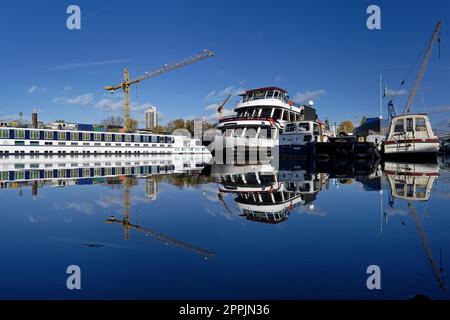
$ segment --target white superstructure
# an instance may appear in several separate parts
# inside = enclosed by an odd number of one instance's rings
[[[221,131],[221,136],[215,138],[218,139],[222,138],[224,148],[231,148],[243,146],[250,148],[257,147],[274,147],[278,142],[279,133],[283,129],[286,122],[306,120],[310,117],[315,117],[315,112],[311,107],[295,105],[290,99],[286,90],[276,87],[265,87],[246,91],[242,96],[241,102],[237,104],[234,110],[236,114],[219,120],[217,129]]]
[[[42,129],[7,127],[0,127],[0,155],[35,154],[51,155],[82,154],[197,154],[210,154],[206,147],[202,146],[200,139],[191,139],[190,137],[174,135],[162,135],[142,133],[127,133],[72,130]]]

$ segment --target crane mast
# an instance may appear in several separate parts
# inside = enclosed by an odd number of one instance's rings
[[[131,85],[137,84],[142,81],[150,79],[170,71],[177,69],[214,56],[213,51],[205,50],[188,58],[180,60],[176,62],[170,64],[166,64],[159,68],[152,71],[148,72],[141,76],[130,80],[128,67],[124,69],[124,81],[120,84],[113,86],[105,86],[104,89],[109,92],[113,93],[117,90],[122,89],[124,94],[124,124],[126,132],[131,132],[130,105],[130,89]]]
[[[414,83],[413,88],[409,96],[403,112],[403,114],[408,114],[412,106],[413,101],[416,95],[420,85],[422,79],[431,56],[432,51],[440,30],[442,22],[443,21],[439,20],[435,28],[433,35],[429,44],[427,48],[417,76]]]

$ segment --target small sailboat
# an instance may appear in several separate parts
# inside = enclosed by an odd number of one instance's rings
[[[415,160],[420,156],[436,158],[439,150],[439,143],[438,138],[433,131],[428,115],[426,113],[418,114],[411,114],[410,112],[413,102],[418,90],[432,52],[433,47],[438,37],[442,22],[439,20],[436,26],[432,37],[428,45],[410,95],[408,99],[402,115],[395,115],[395,110],[391,101],[389,104],[391,115],[391,122],[387,137],[382,146],[382,151],[387,158],[394,156],[407,157],[414,156],[411,160]]]

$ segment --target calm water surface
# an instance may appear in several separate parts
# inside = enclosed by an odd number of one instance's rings
[[[0,267],[0,299],[45,298],[70,299],[210,299],[223,298],[270,299],[409,299],[420,293],[435,299],[448,299],[450,256],[450,171],[443,158],[439,164],[307,164],[297,161],[284,161],[254,165],[216,165],[203,167],[201,161],[182,160],[175,163],[142,162],[92,161],[55,158],[51,160],[16,158],[0,159],[1,202],[0,249],[3,258]],[[82,269],[82,290],[69,291],[66,287],[66,267],[77,264]],[[377,264],[381,269],[381,290],[368,291],[366,268]],[[105,171],[109,164],[117,169]]]

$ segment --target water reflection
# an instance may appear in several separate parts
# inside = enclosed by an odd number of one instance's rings
[[[432,297],[447,297],[445,279],[449,220],[443,213],[450,198],[449,162],[444,158],[439,159],[439,163],[405,163],[350,160],[328,161],[284,160],[268,159],[249,165],[209,165],[210,157],[189,155],[185,156],[161,155],[100,156],[36,157],[25,156],[0,158],[0,196],[3,201],[10,199],[14,210],[23,210],[14,197],[31,193],[34,205],[30,206],[29,222],[37,224],[48,220],[52,213],[42,216],[34,215],[46,203],[53,204],[54,211],[63,212],[73,210],[84,212],[93,217],[82,226],[90,232],[72,231],[80,233],[80,247],[101,251],[107,248],[140,247],[139,240],[148,238],[159,245],[151,248],[160,261],[167,260],[158,272],[172,268],[181,275],[194,278],[202,284],[195,294],[171,283],[174,294],[167,293],[164,297],[222,297],[217,288],[218,274],[230,268],[229,262],[239,257],[243,263],[255,267],[244,257],[249,256],[270,268],[275,266],[277,259],[303,267],[309,254],[311,261],[320,261],[329,257],[329,265],[339,264],[342,256],[351,256],[349,263],[360,263],[367,253],[354,247],[355,240],[376,248],[377,257],[386,265],[396,262],[403,273],[401,254],[415,273],[421,274],[420,258],[410,251],[415,243],[433,276],[433,284],[445,295],[441,296],[429,286],[421,285],[408,289],[409,293],[415,294],[425,292]],[[323,296],[312,293],[317,285],[313,281],[327,276],[316,271],[316,265],[311,262],[311,279],[302,283],[310,290],[298,292],[299,282],[291,287],[292,275],[277,280],[283,282],[290,298],[314,298]],[[271,292],[280,284],[271,282],[261,270],[252,277],[240,277],[235,281],[252,283],[258,279],[268,286],[262,297],[271,298]],[[285,256],[279,256],[276,252],[255,248],[256,242],[265,240],[288,245]],[[348,290],[339,288],[341,293],[325,297],[332,298],[354,297],[353,290],[360,290],[356,297],[368,297],[365,288],[349,286]],[[246,298],[259,297],[260,292],[249,285],[243,289]],[[238,282],[220,283],[223,290],[232,290]],[[199,265],[182,253],[192,256],[211,266]],[[330,249],[335,241],[348,244],[335,249]],[[144,263],[146,257],[134,256],[134,263]],[[79,194],[87,200],[79,201],[75,196],[77,190],[84,190]],[[160,252],[157,246],[171,248],[176,251]],[[192,267],[188,273],[182,269],[183,262]],[[398,285],[396,278],[391,277],[388,284]],[[327,216],[320,225],[314,218]],[[137,272],[136,277],[145,278],[146,273]],[[43,248],[39,252],[44,256],[50,253]],[[170,265],[175,260],[181,262],[179,266]],[[202,270],[203,275],[197,274],[195,268]],[[54,225],[46,230],[58,230]],[[414,239],[402,240],[407,235]],[[351,282],[352,276],[348,274],[347,281]],[[156,291],[152,297],[161,297]],[[127,293],[136,289],[129,287]],[[346,233],[338,232],[343,227]],[[175,292],[186,292],[182,296]],[[144,197],[137,196],[140,191]]]

